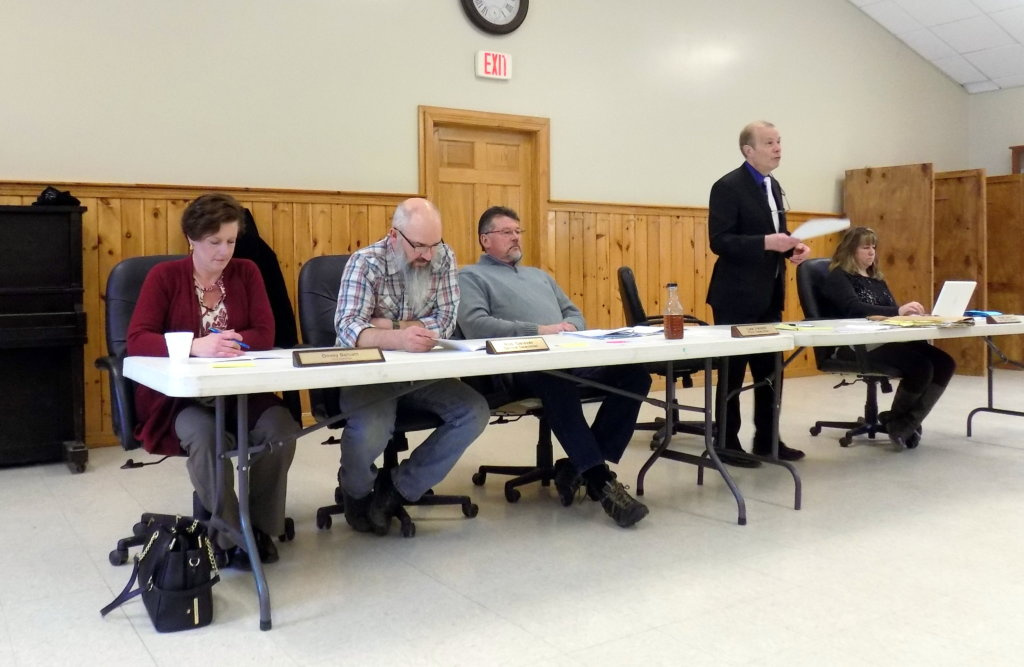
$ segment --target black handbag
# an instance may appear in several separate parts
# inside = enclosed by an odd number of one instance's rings
[[[170,632],[207,626],[213,619],[212,586],[220,580],[212,546],[205,525],[190,517],[176,517],[173,523],[154,522],[147,527],[149,533],[142,551],[136,556],[132,574],[124,590],[109,604],[100,611],[103,616],[130,599],[140,595],[157,631]],[[131,589],[138,580],[138,587]]]

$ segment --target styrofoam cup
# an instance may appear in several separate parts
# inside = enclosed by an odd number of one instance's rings
[[[180,331],[178,332],[168,332],[164,333],[169,358],[173,361],[184,361],[189,358],[191,345],[193,338],[193,333],[188,331]]]

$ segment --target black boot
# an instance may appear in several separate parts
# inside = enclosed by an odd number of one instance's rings
[[[358,532],[372,532],[373,528],[368,515],[373,496],[372,492],[361,498],[355,498],[351,496],[343,491],[343,502],[344,514],[347,524]]]
[[[914,431],[907,437],[906,446],[911,449],[916,448],[920,443],[923,421],[931,411],[944,392],[946,387],[938,384],[930,384],[919,397],[916,403],[909,412],[910,417],[914,424]]]
[[[375,482],[372,501],[369,506],[368,515],[369,520],[375,533],[382,536],[387,534],[390,528],[391,520],[406,501],[394,486],[390,470],[385,469],[379,472]]]
[[[919,423],[915,421],[911,412],[918,402],[921,394],[905,388],[905,384],[901,382],[893,399],[890,410],[879,414],[880,421],[884,426],[891,442],[899,449],[907,448],[907,442],[914,433]]]

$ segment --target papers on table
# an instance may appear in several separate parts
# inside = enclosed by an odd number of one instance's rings
[[[975,322],[973,317],[945,317],[925,315],[908,315],[891,317],[881,321],[884,324],[901,327],[940,327],[973,326]]]
[[[780,323],[775,325],[775,328],[784,331],[825,331],[832,330],[833,326],[828,326],[806,322],[798,322],[794,323]]]
[[[657,326],[646,326],[639,325],[632,327],[626,327],[612,330],[602,329],[595,329],[579,331],[564,331],[560,334],[583,337],[591,339],[604,340],[641,337],[653,335],[659,335],[663,333],[663,327]]]
[[[438,339],[437,345],[445,349],[464,351],[475,351],[484,350],[486,345],[484,340]]]
[[[843,324],[834,330],[838,333],[851,333],[877,331],[887,330],[893,328],[892,326],[878,322],[852,322]]]
[[[845,218],[818,218],[808,220],[798,227],[791,231],[790,235],[794,238],[801,240],[805,240],[825,235],[844,230],[850,227],[850,220]]]

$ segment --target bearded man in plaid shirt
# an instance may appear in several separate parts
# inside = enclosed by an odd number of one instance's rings
[[[489,417],[488,404],[478,392],[454,378],[434,381],[402,382],[341,388],[340,408],[348,418],[342,434],[340,483],[343,491],[346,521],[356,531],[386,534],[396,510],[403,504],[415,501],[444,478],[464,451],[486,427]],[[455,330],[460,295],[454,253],[442,240],[442,224],[438,209],[428,200],[414,197],[397,206],[387,237],[352,254],[343,272],[335,318],[338,347],[374,347],[418,353],[430,351],[438,338],[450,338]],[[398,407],[435,414],[443,423],[396,468],[378,472],[374,462],[382,454],[395,429]]]

